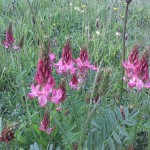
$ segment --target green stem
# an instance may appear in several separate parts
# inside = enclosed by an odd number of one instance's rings
[[[125,16],[124,25],[123,38],[123,49],[122,56],[121,67],[122,65],[122,60],[124,63],[125,59],[125,56],[126,52],[125,54],[126,50],[125,44],[126,42],[126,36],[125,38],[126,34],[127,22],[128,16],[128,12],[129,4],[127,3],[126,7]],[[124,67],[122,67],[122,74],[121,83],[120,96],[120,101],[119,106],[121,104],[122,100],[123,87],[123,83],[124,71]]]
[[[70,99],[70,104],[73,106],[74,118],[76,122],[77,127],[80,128],[79,118],[78,117],[77,113],[76,104],[73,98],[72,90],[71,90],[69,85],[68,76],[66,78],[69,89],[70,97],[69,101]]]
[[[49,105],[48,103],[47,107],[48,105],[48,110],[52,117],[53,117],[54,121],[57,125],[65,137],[68,142],[68,143],[71,149],[72,147],[72,146],[66,134],[66,133],[61,125],[57,119],[53,114]]]
[[[85,131],[90,120],[95,110],[101,99],[99,97],[99,99],[95,105],[94,106],[92,110],[88,116],[85,122],[83,129],[81,133],[79,145],[79,148],[82,149],[81,144],[82,146],[83,138],[86,133]]]

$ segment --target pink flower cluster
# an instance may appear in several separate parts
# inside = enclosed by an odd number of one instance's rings
[[[65,82],[66,81],[62,80],[58,88],[56,88],[56,83],[52,73],[54,68],[56,69],[56,73],[61,74],[63,74],[66,78],[66,75],[71,78],[71,81],[69,82],[69,86],[74,89],[79,89],[80,87],[79,83],[81,83],[85,82],[88,71],[90,69],[96,70],[96,67],[90,64],[88,56],[87,48],[85,46],[81,49],[79,58],[75,59],[72,58],[72,53],[71,49],[70,42],[67,42],[64,46],[62,52],[62,59],[61,57],[58,63],[54,63],[55,59],[55,54],[46,51],[42,51],[42,56],[39,60],[37,66],[37,71],[34,78],[36,84],[31,84],[31,92],[27,94],[30,99],[37,98],[38,98],[38,100],[40,107],[43,107],[47,105],[48,101],[49,101],[57,105],[57,104],[61,104],[66,98],[66,89]],[[42,121],[40,125],[40,130],[43,131],[47,132],[49,134],[56,127],[50,128],[49,129],[50,122],[48,112],[46,112]],[[56,111],[60,111],[62,107],[58,107],[57,106]]]
[[[8,28],[6,32],[6,37],[5,41],[2,41],[2,43],[6,49],[11,48],[14,50],[19,51],[23,45],[23,42],[24,38],[21,39],[18,45],[13,45],[15,41],[15,38],[13,37],[12,24],[10,23]]]
[[[62,53],[62,58],[57,62],[59,63],[54,64],[57,72],[59,74],[65,74],[63,75],[70,73],[72,77],[71,76],[71,81],[69,83],[70,87],[74,89],[79,89],[81,84],[83,84],[85,82],[88,72],[89,69],[96,70],[97,70],[96,66],[91,65],[89,60],[88,55],[87,48],[83,46],[80,52],[79,58],[75,59],[72,58],[72,54],[71,47],[69,42],[67,42],[64,46]]]
[[[149,59],[148,61],[149,57],[149,53],[147,50],[139,60],[139,50],[137,46],[135,46],[131,52],[128,58],[124,63],[123,61],[123,66],[125,69],[125,75],[123,79],[127,82],[128,86],[131,88],[136,87],[138,91],[140,91],[144,88],[150,88],[150,83],[149,66]]]
[[[44,107],[47,103],[49,101],[53,102],[55,104],[60,104],[58,103],[62,102],[63,90],[60,88],[55,88],[55,80],[53,76],[52,75],[52,71],[53,63],[55,59],[55,55],[51,53],[49,55],[45,54],[43,54],[43,58],[38,60],[37,71],[34,80],[35,80],[37,84],[36,85],[32,84],[31,85],[31,93],[28,94],[28,96],[30,99],[34,98],[38,98],[39,105],[42,107]]]

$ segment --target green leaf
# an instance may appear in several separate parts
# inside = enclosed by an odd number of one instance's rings
[[[112,133],[113,137],[118,144],[121,144],[121,141],[119,136],[114,130]]]
[[[115,147],[113,141],[111,137],[108,138],[108,142],[110,149],[111,150],[115,150]]]
[[[125,129],[126,128],[120,127],[122,126],[117,126],[118,131],[119,129],[120,134],[125,135],[123,136],[128,136],[128,134]]]
[[[133,118],[135,116],[139,113],[139,110],[134,110],[129,114],[129,118]]]
[[[91,124],[99,129],[99,125],[94,121],[92,121]]]
[[[49,147],[49,150],[53,150],[53,145],[52,143]]]
[[[131,126],[134,126],[136,122],[134,119],[125,119],[127,120],[123,121],[123,123]]]
[[[103,142],[99,147],[99,150],[104,150],[105,146]]]
[[[110,110],[110,115],[109,116],[113,123],[116,125],[118,124],[115,116],[114,112]]]
[[[125,118],[128,119],[129,115],[129,111],[127,107],[123,110],[125,110]]]
[[[117,117],[121,122],[123,120],[122,115],[119,108],[116,106],[115,109],[117,116]]]

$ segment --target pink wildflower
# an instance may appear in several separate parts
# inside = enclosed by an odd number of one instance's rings
[[[2,42],[5,48],[8,48],[12,46],[15,40],[13,36],[12,25],[11,23],[10,23],[8,28],[6,32],[6,40]]]
[[[56,70],[58,74],[60,74],[68,72],[72,74],[75,73],[76,69],[74,67],[74,62],[73,62],[71,49],[70,42],[67,42],[64,46],[62,52],[62,58],[58,61],[59,62],[55,64]]]
[[[77,64],[77,65],[79,68],[81,72],[88,70],[88,69],[97,70],[97,68],[95,66],[91,65],[90,64],[89,58],[88,55],[87,48],[86,47],[82,47],[82,49],[81,49],[79,58],[78,58],[75,60]]]
[[[52,97],[48,99],[55,104],[59,104],[60,102],[60,100],[62,96],[62,90],[60,89],[53,89],[52,93]]]
[[[51,81],[49,83],[51,84],[45,84],[42,88],[38,83],[35,87],[32,83],[31,88],[31,93],[28,94],[28,96],[30,99],[35,98],[37,98],[38,96],[39,105],[42,107],[46,105],[49,98],[50,93],[52,93],[53,89],[54,85],[55,87],[55,82],[54,78],[51,78]]]
[[[44,115],[43,119],[40,125],[40,128],[38,128],[42,131],[44,131],[48,133],[49,135],[51,132],[55,127],[55,125],[53,128],[49,128],[50,122],[49,115],[50,114],[46,111]]]
[[[43,58],[38,61],[37,70],[34,80],[39,84],[41,85],[46,83],[49,82],[49,79],[52,75],[51,76],[52,72],[52,65],[50,61],[51,61],[45,52],[43,52],[43,56],[42,56]]]
[[[70,87],[77,90],[81,87],[79,87],[79,82],[77,77],[74,73],[74,75],[72,75],[72,78],[69,84]]]
[[[139,52],[137,47],[134,47],[129,56],[127,61],[123,62],[123,68],[124,66],[126,70],[125,71],[125,77],[123,78],[127,83],[128,81],[128,86],[131,88],[136,87],[139,91],[143,89],[144,88],[150,88],[150,82],[149,69],[148,60],[149,56],[148,52],[145,53],[139,61],[138,57],[138,54]]]
[[[62,96],[59,101],[62,103],[66,98],[66,85],[64,80],[62,80],[60,85],[59,88],[59,90],[60,88],[62,92]]]

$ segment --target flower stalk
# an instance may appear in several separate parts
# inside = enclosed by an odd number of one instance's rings
[[[122,56],[121,67],[122,65],[122,61],[125,61],[126,47],[125,45],[126,41],[126,36],[127,22],[128,16],[129,4],[131,3],[127,2],[126,6],[125,17],[124,23],[123,38],[123,49]],[[123,88],[123,81],[124,71],[124,67],[122,67],[122,73],[121,82],[120,97],[120,101],[119,106],[122,102],[122,98]]]

